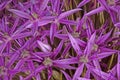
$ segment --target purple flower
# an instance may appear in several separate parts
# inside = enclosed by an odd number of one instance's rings
[[[93,79],[98,80],[120,80],[120,47],[119,49],[120,43],[120,14],[119,16],[120,11],[119,0],[108,1],[110,0],[83,0],[79,1],[75,0],[0,0],[0,80],[60,80],[89,80]]]

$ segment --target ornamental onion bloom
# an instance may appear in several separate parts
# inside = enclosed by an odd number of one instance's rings
[[[0,80],[120,80],[120,1],[118,0],[60,0],[0,0]]]

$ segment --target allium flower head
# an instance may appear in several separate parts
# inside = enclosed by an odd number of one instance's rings
[[[0,80],[120,80],[120,0],[0,0]]]

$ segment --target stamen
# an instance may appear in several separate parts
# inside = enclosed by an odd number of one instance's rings
[[[45,58],[45,60],[43,62],[44,65],[47,66],[52,66],[53,64],[51,59],[49,58]]]
[[[80,58],[80,62],[87,63],[88,62],[88,58],[84,56],[83,56],[81,57]]]

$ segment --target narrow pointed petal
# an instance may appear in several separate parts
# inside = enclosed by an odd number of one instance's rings
[[[103,7],[99,7],[99,8],[93,10],[85,14],[86,16],[90,16],[95,14],[98,13],[99,13],[105,10]]]
[[[34,77],[36,77],[36,80],[41,80],[41,78],[39,74],[38,74]]]
[[[81,40],[78,38],[76,39],[78,44],[83,47],[87,46],[86,45],[86,42],[82,40]]]
[[[109,75],[109,74],[97,69],[93,69],[93,72],[103,79],[108,80],[108,79],[115,80],[117,79],[113,76],[111,75]]]
[[[66,78],[66,80],[72,80],[72,79],[65,71],[61,70],[61,71],[64,75]]]
[[[5,65],[4,58],[0,56],[0,66],[1,66]]]
[[[104,53],[96,54],[90,57],[90,59],[94,60],[97,59],[102,59],[111,55],[115,53],[113,52],[102,52]]]
[[[41,59],[41,57],[47,57],[51,55],[51,53],[46,52],[48,53],[42,52],[36,52],[31,54],[33,54],[33,55]]]
[[[117,69],[117,65],[116,65],[111,69],[109,74],[113,74],[111,75],[116,76],[118,70]]]
[[[95,72],[94,74],[93,69],[95,69],[94,66],[87,64],[85,64],[87,68],[90,72],[91,74],[92,72],[92,76],[93,75],[95,79],[101,80],[101,76],[100,78]],[[98,68],[97,70],[99,70]]]
[[[114,53],[119,51],[117,50],[104,47],[100,47],[99,49],[101,50],[101,54],[103,52],[113,52]]]
[[[120,28],[120,22],[117,23],[113,25],[117,27]]]
[[[11,67],[9,66],[13,65],[13,63],[17,60],[20,55],[20,53],[16,53],[14,54],[13,54],[7,65],[7,67]]]
[[[73,47],[77,54],[80,55],[82,54],[81,50],[75,38],[69,33],[68,32],[68,36]]]
[[[53,7],[53,11],[58,13],[59,15],[60,4],[60,0],[54,0],[56,1],[52,4],[54,4]]]
[[[62,40],[57,47],[54,52],[53,55],[55,58],[58,54],[58,52],[59,54],[63,46],[64,40]]]
[[[15,30],[18,24],[20,19],[18,17],[15,21],[13,26],[10,32],[11,33],[13,33]]]
[[[58,17],[55,16],[44,16],[40,19],[43,20],[53,20]]]
[[[98,60],[93,60],[93,63],[96,68],[97,69],[101,70],[101,68],[100,64]]]
[[[34,27],[34,23],[35,24],[38,26],[43,26],[48,24],[52,22],[52,19],[38,19],[34,21],[28,21],[25,26],[25,28],[30,28]]]
[[[99,37],[97,43],[100,44],[104,43],[110,36],[112,32],[112,29],[111,31],[102,36]]]
[[[44,43],[38,40],[37,41],[37,42],[43,52],[48,52],[52,50],[52,47],[51,49],[50,45]]]
[[[84,64],[81,64],[77,69],[75,72],[74,77],[73,75],[73,80],[75,80],[80,77],[80,76],[82,73],[84,66]]]
[[[14,68],[14,70],[19,70],[21,68],[25,61],[24,60],[24,59],[20,60],[19,61]]]
[[[90,2],[92,0],[82,0],[78,5],[77,7],[81,7]]]
[[[90,38],[92,34],[91,29],[91,27],[89,19],[87,18],[85,23],[86,25],[86,31],[88,38]]]
[[[15,34],[17,35],[13,36],[13,39],[17,39],[27,37],[32,35],[32,33],[30,32],[24,32],[26,33]]]
[[[111,19],[114,25],[117,21],[116,14],[117,13],[112,10],[111,9],[109,13],[111,18]]]
[[[86,78],[90,78],[90,70],[87,70],[85,76]]]
[[[75,69],[77,68],[69,65],[63,64],[58,64],[54,63],[54,66],[57,67],[64,69]]]
[[[54,42],[54,35],[56,32],[57,28],[57,24],[56,23],[52,23],[50,29],[50,40],[52,45]]]
[[[32,72],[36,69],[35,68],[33,61],[28,61],[28,67],[31,73]]]
[[[109,11],[109,8],[105,0],[98,0],[99,3],[108,11]]]
[[[3,52],[6,47],[8,42],[6,42],[0,45],[0,56],[1,56]]]
[[[24,80],[22,76],[19,76],[20,80]]]
[[[63,39],[64,40],[68,38],[67,34],[60,34],[56,33],[55,36],[56,37],[60,39]]]
[[[39,66],[39,67],[35,69],[35,74],[39,73],[40,72],[45,69],[45,66]]]
[[[37,26],[43,26],[48,24],[52,22],[52,20],[44,20],[40,19],[42,20],[36,20],[35,23],[37,23]],[[34,24],[33,22],[32,25]]]
[[[6,4],[6,2],[4,2],[0,4],[0,11],[4,9]]]
[[[67,11],[60,14],[58,18],[58,20],[62,19],[68,16],[73,14],[74,13],[79,11],[80,10],[82,9],[73,9],[68,11]]]
[[[94,32],[90,38],[88,42],[87,47],[86,47],[84,52],[87,56],[91,53],[93,45],[95,44],[96,32]]]
[[[89,79],[80,77],[76,80],[92,80],[90,79]]]
[[[120,32],[115,32],[116,35],[120,35]]]
[[[86,19],[85,15],[81,18],[83,19],[78,18],[77,21],[76,31],[79,32],[82,28],[84,26],[82,26],[84,23],[85,17]]]
[[[12,2],[12,0],[7,0],[9,1],[4,1],[4,2],[0,4],[0,11],[4,9],[6,6]]]
[[[68,44],[65,48],[62,54],[62,57],[65,57],[67,53],[70,49],[71,48],[71,44]]]
[[[69,20],[61,19],[59,22],[63,24],[72,25],[77,25],[77,22],[72,20]]]
[[[40,11],[42,14],[42,10],[43,12],[46,8],[48,4],[49,0],[43,0],[43,1],[40,7]]]
[[[78,59],[76,58],[69,58],[67,59],[57,60],[53,61],[54,63],[61,64],[73,64],[78,63]]]
[[[29,14],[19,10],[13,9],[9,9],[10,12],[12,12],[17,15],[23,18],[30,19],[31,17]]]
[[[52,68],[51,67],[47,69],[48,73],[48,80],[50,80],[50,79],[52,76]]]

